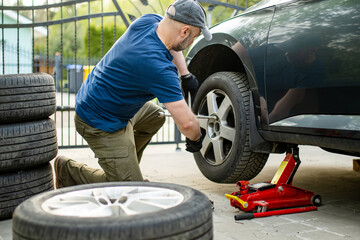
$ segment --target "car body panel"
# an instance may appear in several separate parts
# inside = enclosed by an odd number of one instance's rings
[[[213,39],[209,42],[200,37],[196,41],[190,50],[186,59],[190,71],[198,77],[200,83],[213,73],[220,71],[238,71],[247,73],[253,98],[255,119],[258,130],[265,140],[315,145],[359,152],[360,128],[360,43],[360,0],[344,0],[340,2],[336,0],[301,0],[297,1],[283,0],[262,1],[262,2],[239,15],[212,27]],[[330,139],[322,139],[318,137],[338,138],[340,146],[334,146],[328,143]],[[294,139],[289,140],[293,135]]]
[[[274,12],[273,7],[257,11],[256,14],[251,12],[247,14],[240,15],[211,28],[211,32],[213,33],[213,37],[211,41],[206,41],[204,38],[200,37],[195,41],[186,58],[189,70],[197,77],[200,83],[213,73],[220,71],[244,71],[248,75],[250,87],[255,96],[254,100],[256,106],[260,106],[258,90],[253,64],[247,51],[247,49],[257,48],[266,44],[270,25]],[[258,115],[261,113],[258,110]],[[239,27],[234,28],[235,25]],[[204,65],[205,60],[206,64]]]
[[[360,95],[356,93],[360,92],[360,79],[359,75],[360,65],[360,17],[360,1],[351,0],[339,2],[334,0],[326,1],[298,1],[276,7],[273,21],[271,25],[267,46],[267,57],[265,65],[266,98],[270,127],[278,121],[300,115],[305,121],[298,121],[297,127],[309,127],[308,121],[313,121],[313,128],[321,127],[336,130],[340,118],[349,122],[355,122],[359,119],[354,117],[360,114]],[[298,101],[300,104],[292,103],[293,107],[280,116],[272,117],[272,111],[275,105],[281,102],[290,89],[299,97],[303,94],[301,100],[292,98],[288,96],[290,100]],[[286,49],[290,49],[296,60],[291,62],[284,56],[289,53]],[[311,64],[308,59],[310,55],[314,55]],[[275,73],[274,68],[281,69],[279,73]],[[352,130],[348,126],[342,130]],[[272,49],[278,49],[276,55]],[[349,115],[348,117],[342,115]]]

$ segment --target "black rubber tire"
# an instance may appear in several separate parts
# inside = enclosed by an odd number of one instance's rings
[[[81,185],[77,186],[64,188],[38,195],[24,202],[16,208],[13,217],[13,240],[38,240],[42,239],[61,240],[81,240],[116,239],[133,240],[140,239],[144,240],[149,239],[213,239],[212,211],[209,199],[205,195],[198,191],[187,187],[173,184],[144,182],[114,182],[110,183],[102,183]],[[43,210],[42,205],[46,200],[57,195],[91,188],[118,187],[121,186],[144,186],[170,189],[180,192],[184,197],[183,202],[171,208],[154,212],[137,215],[127,216],[89,217],[60,216],[51,214]]]
[[[7,123],[22,122],[46,118],[56,112],[56,97],[54,81],[51,75],[40,73],[36,74],[22,74],[0,75],[0,123]]]
[[[203,175],[212,181],[219,183],[234,183],[240,180],[249,180],[257,176],[264,166],[268,158],[269,154],[263,153],[256,153],[251,151],[249,146],[250,136],[250,99],[249,92],[250,90],[246,74],[231,72],[218,72],[208,77],[201,85],[196,96],[193,106],[193,112],[199,114],[203,115],[208,113],[199,112],[201,107],[205,100],[208,93],[213,90],[225,93],[229,98],[233,106],[233,111],[235,138],[226,156],[221,164],[217,165],[210,164],[204,157],[201,152],[194,153],[194,157],[199,168]],[[202,128],[203,135],[208,134],[208,130]]]
[[[52,168],[49,162],[47,164],[37,167],[14,173],[0,174],[0,219],[6,219],[11,218],[13,212],[18,205],[27,199],[37,194],[54,189]]]
[[[46,163],[56,157],[58,149],[57,143],[56,128],[54,121],[51,119],[45,119],[36,121],[23,123],[7,124],[0,125],[0,172],[8,172],[20,170]]]
[[[313,206],[317,206],[318,207],[322,205],[322,199],[320,195],[314,195],[313,197],[312,195],[311,202]]]

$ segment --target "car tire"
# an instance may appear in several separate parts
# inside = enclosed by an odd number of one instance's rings
[[[213,239],[212,211],[209,199],[199,191],[183,186],[173,184],[144,182],[112,182],[108,183],[89,184],[63,188],[38,195],[24,202],[16,208],[13,217],[13,240],[20,240],[50,239],[54,240],[107,239],[189,239]],[[163,209],[164,204],[170,208]],[[132,215],[135,210],[138,214]]]
[[[39,167],[13,173],[0,174],[0,219],[6,219],[11,218],[14,210],[18,205],[27,199],[37,194],[54,189],[53,178],[52,166],[48,163]]]
[[[56,157],[58,149],[57,143],[56,128],[54,121],[51,119],[46,119],[35,121],[22,123],[6,124],[0,125],[0,173],[15,171],[33,167],[36,166],[47,163]]]
[[[56,97],[54,80],[51,75],[38,73],[40,74],[18,74],[4,75],[0,76],[0,123],[9,123],[29,121],[46,118],[53,114],[56,110]]]
[[[200,152],[194,153],[194,157],[199,168],[203,175],[212,181],[219,183],[234,183],[240,180],[249,180],[257,176],[264,166],[268,158],[269,154],[252,152],[250,149],[250,99],[249,92],[250,90],[246,74],[231,72],[218,72],[208,77],[202,84],[199,89],[194,102],[193,109],[194,113],[201,115],[209,115],[216,116],[216,120],[212,119],[199,119],[202,135],[205,136],[203,140],[203,146]]]

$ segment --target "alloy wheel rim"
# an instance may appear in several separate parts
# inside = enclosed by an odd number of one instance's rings
[[[52,215],[79,217],[97,217],[120,216],[129,216],[150,213],[171,208],[176,206],[183,202],[184,196],[180,192],[173,190],[164,188],[141,186],[131,187],[133,186],[118,186],[114,187],[110,187],[87,189],[60,194],[47,199],[42,205],[42,209],[46,212]]]
[[[236,135],[234,107],[228,95],[223,90],[215,89],[206,94],[208,95],[200,102],[198,113],[202,115],[215,116],[217,119],[199,119],[199,123],[203,133],[206,132],[205,136],[202,142],[203,146],[200,152],[203,157],[206,161],[208,163],[215,166],[223,164],[225,162],[232,150]]]

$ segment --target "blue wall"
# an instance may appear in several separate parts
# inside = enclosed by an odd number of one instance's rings
[[[17,29],[4,28],[4,35],[1,27],[0,29],[0,74],[4,74],[3,71],[3,66],[5,63],[5,74],[30,73],[32,72],[32,28],[19,28],[19,52],[17,48],[17,44],[18,34]],[[16,24],[17,20],[10,17],[4,14],[4,24]],[[3,54],[2,41],[4,41],[4,52]],[[0,10],[0,23],[2,18],[2,13]],[[18,53],[19,55],[19,70],[18,67]]]

